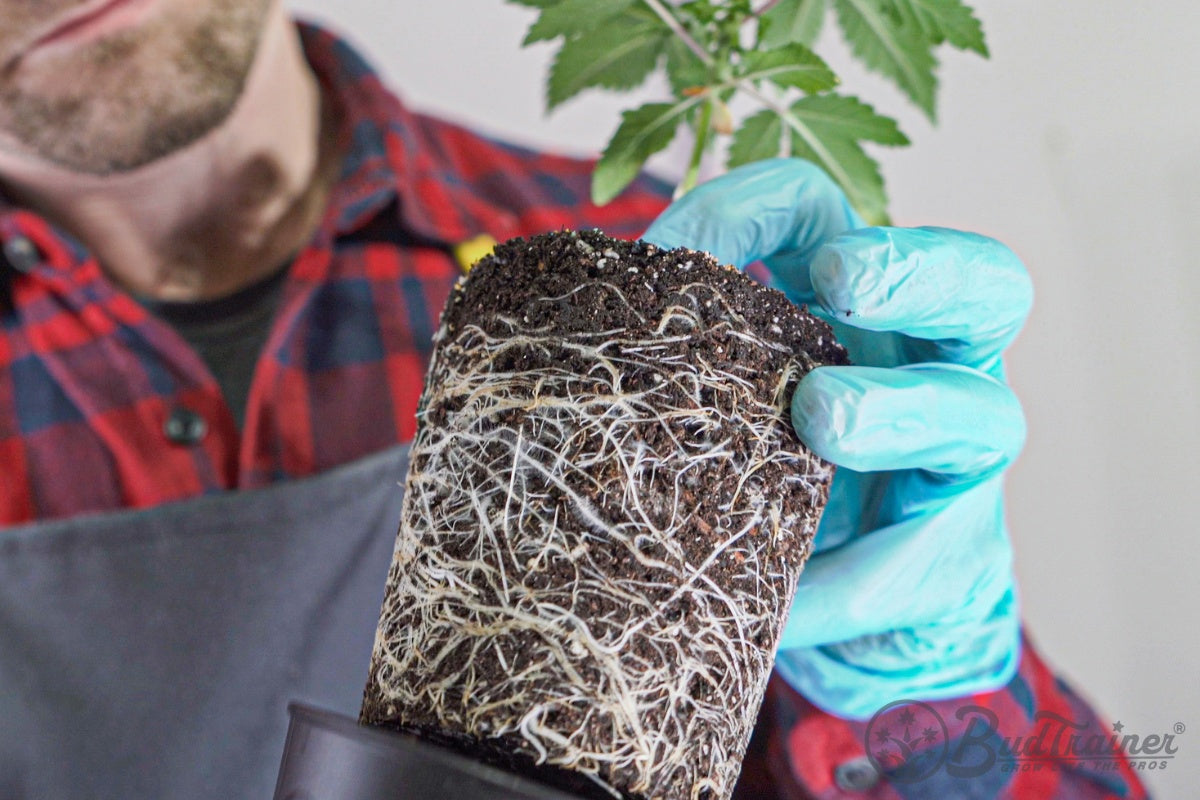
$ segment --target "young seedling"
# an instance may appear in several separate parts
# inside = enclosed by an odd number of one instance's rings
[[[728,167],[782,155],[800,156],[819,164],[841,187],[868,223],[886,223],[886,195],[878,164],[863,150],[863,141],[896,147],[910,143],[895,121],[858,99],[838,92],[839,78],[812,49],[831,6],[850,49],[866,66],[894,82],[932,121],[936,116],[936,49],[944,44],[988,56],[982,24],[961,0],[764,0],[755,5],[749,0],[508,0],[540,11],[523,42],[527,45],[552,39],[560,44],[547,78],[546,106],[549,111],[588,88],[624,91],[638,87],[662,68],[673,97],[625,111],[593,174],[592,197],[598,205],[613,199],[634,178],[649,157],[669,146],[682,124],[693,130],[694,142],[679,194],[695,186],[702,161],[717,136],[730,136]],[[737,94],[749,98],[761,110],[735,123],[728,102]]]

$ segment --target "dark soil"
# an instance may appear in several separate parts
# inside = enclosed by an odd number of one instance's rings
[[[534,765],[540,756],[510,720],[521,717],[520,703],[550,703],[539,724],[568,735],[582,731],[587,751],[604,752],[624,746],[625,731],[612,715],[595,711],[618,686],[605,663],[573,649],[571,668],[596,701],[556,700],[570,680],[553,672],[556,628],[489,629],[488,616],[449,597],[426,602],[443,584],[423,576],[429,551],[462,567],[462,580],[472,586],[471,602],[501,609],[513,603],[532,615],[551,605],[587,622],[590,635],[601,643],[625,641],[621,670],[680,674],[657,631],[677,631],[678,650],[702,667],[683,689],[665,684],[639,693],[641,728],[663,732],[664,742],[685,729],[687,759],[668,758],[666,744],[654,752],[664,763],[645,768],[585,760],[573,765],[550,748],[548,761],[590,772],[628,798],[726,798],[754,720],[788,605],[827,497],[832,469],[806,451],[791,429],[788,400],[798,378],[817,365],[848,363],[827,325],[792,305],[785,297],[698,252],[616,240],[592,231],[513,239],[480,262],[452,295],[443,316],[413,455],[401,537],[413,546],[397,550],[362,714],[364,723],[417,731],[491,762],[528,771],[587,796],[610,797],[573,771]],[[555,418],[550,426],[533,411],[547,396],[600,398],[613,394],[614,377],[606,366],[618,366],[620,394],[654,397],[665,413],[624,427],[623,447],[654,453],[688,450],[686,470],[630,474],[627,459],[605,458],[604,426]],[[500,488],[506,500],[476,504],[493,517],[501,501],[509,517],[514,496],[525,511],[481,548],[480,524],[433,493],[416,506],[413,481],[451,469],[442,447],[429,444],[445,431],[478,430],[483,413],[488,435],[459,440],[473,455],[458,464],[470,486]],[[480,369],[491,375],[567,376],[549,396],[544,382],[528,381],[525,402],[485,407],[474,393],[435,391],[449,376]],[[566,472],[557,484],[527,470],[512,473],[514,443],[588,467]],[[743,394],[681,378],[681,364],[732,377],[771,412],[767,423],[748,423]],[[631,534],[635,546],[599,543],[597,529],[634,530],[672,529],[671,543]],[[710,606],[716,601],[687,590],[701,564],[704,579],[737,604],[736,613]],[[537,342],[500,351],[481,366],[477,342],[532,334]],[[520,582],[519,594],[504,594],[474,566],[480,559]],[[386,665],[379,648],[440,654],[436,660],[415,658],[402,669]],[[580,578],[597,575],[640,588],[637,600]],[[494,725],[470,713],[479,702],[498,705]],[[462,641],[413,640],[413,630],[446,632]],[[755,619],[754,625],[727,622],[713,634],[712,616]],[[625,635],[649,615],[656,621],[643,636]],[[509,708],[496,693],[508,690],[520,697]],[[748,535],[736,535],[747,519],[757,520]],[[630,481],[641,508],[630,511]],[[592,350],[598,346],[609,360],[600,365]],[[472,624],[491,633],[460,633]],[[546,535],[562,540],[547,551]]]

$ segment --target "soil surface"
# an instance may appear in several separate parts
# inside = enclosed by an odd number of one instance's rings
[[[828,326],[766,287],[694,250],[668,250],[587,231],[548,234],[501,244],[456,287],[443,314],[414,442],[405,507],[361,717],[365,723],[415,731],[495,763],[527,771],[585,796],[722,800],[731,792],[773,661],[773,653],[834,472],[799,443],[790,423],[790,397],[797,381],[816,365],[849,363]]]

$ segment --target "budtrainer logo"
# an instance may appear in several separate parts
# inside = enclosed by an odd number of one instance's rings
[[[948,720],[929,705],[919,701],[901,700],[886,705],[873,716],[865,729],[864,747],[874,768],[896,785],[923,781],[941,768],[955,778],[977,778],[993,770],[1016,772],[1080,768],[1095,772],[1118,771],[1126,761],[1134,771],[1159,771],[1167,769],[1177,756],[1186,725],[1179,721],[1169,731],[1144,734],[1128,732],[1120,721],[1113,722],[1110,730],[1101,730],[1095,720],[1079,722],[1048,711],[1039,711],[1018,736],[1002,730],[996,713],[985,707],[972,704],[958,706]]]
[[[876,713],[868,725],[866,735],[866,749],[874,767],[894,783],[913,783],[929,777],[945,762],[949,746],[947,726],[938,713],[925,703],[902,700],[886,705]]]

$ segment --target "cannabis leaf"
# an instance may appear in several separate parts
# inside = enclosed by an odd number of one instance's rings
[[[526,45],[539,41],[551,40],[560,36],[574,36],[602,27],[611,19],[626,11],[639,0],[556,0],[555,4],[546,6],[540,17],[530,28],[522,44]]]
[[[623,19],[619,25],[615,19],[608,25],[594,29],[566,41],[553,62],[547,84],[547,108],[552,109],[586,88],[599,87],[621,90],[633,89],[643,83],[656,66],[669,32],[662,26],[653,22]]]
[[[937,83],[935,73],[937,62],[932,52],[932,47],[919,28],[909,25],[895,25],[892,5],[884,0],[834,0],[840,26],[854,53],[870,68],[893,80],[926,114],[931,120],[936,117],[935,98]]]
[[[791,154],[815,161],[844,188],[850,201],[868,222],[879,223],[886,221],[886,196],[877,163],[866,154],[859,142],[863,140],[894,146],[909,144],[907,139],[892,119],[876,114],[871,107],[852,97],[826,95],[801,98],[792,105],[782,119],[791,132]]]
[[[731,134],[727,164],[731,167],[784,154],[815,161],[841,185],[851,202],[869,222],[886,222],[886,197],[881,171],[863,145],[903,146],[909,143],[895,121],[855,98],[837,93],[838,77],[812,49],[831,9],[854,55],[868,67],[894,82],[931,120],[936,118],[937,68],[936,48],[945,44],[987,57],[989,52],[980,21],[962,0],[761,0],[755,8],[753,0],[507,0],[539,12],[523,43],[559,42],[545,86],[548,111],[589,88],[623,91],[639,86],[658,69],[664,68],[672,99],[627,110],[593,172],[592,197],[597,205],[610,201],[635,178],[648,158],[668,146],[683,125],[691,128],[695,136],[691,160],[677,192],[690,190],[715,137]],[[762,107],[737,125],[728,104],[734,95],[745,95]]]
[[[811,47],[816,41],[822,28],[827,9],[827,0],[782,0],[762,13],[760,20],[759,46],[767,48],[781,47],[793,42],[800,43]]]
[[[756,81],[766,79],[783,89],[796,88],[809,93],[814,93],[833,88],[839,80],[825,63],[813,52],[802,44],[790,44],[776,49],[747,53],[743,60],[745,71],[739,76],[744,80]]]
[[[610,201],[634,179],[644,163],[650,156],[666,148],[674,137],[678,127],[687,111],[701,101],[697,97],[677,103],[648,103],[636,109],[623,112],[621,123],[598,163],[593,174],[592,194],[593,202],[601,206]]]
[[[793,104],[791,110],[811,126],[831,136],[856,140],[864,140],[892,146],[904,146],[910,143],[908,139],[900,130],[894,119],[877,114],[871,106],[853,97],[828,94],[819,96],[806,97]]]
[[[782,155],[782,144],[783,122],[779,114],[771,110],[763,110],[746,119],[741,128],[734,133],[727,164],[731,169],[744,164],[776,157]]]
[[[973,11],[959,0],[893,0],[897,12],[907,24],[914,24],[919,27],[926,39],[933,44],[947,42],[956,48],[973,51],[984,57],[989,55],[981,23],[975,16]]]

